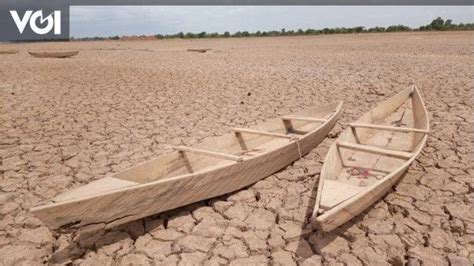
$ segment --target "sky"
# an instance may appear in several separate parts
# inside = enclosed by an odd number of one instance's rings
[[[70,35],[74,37],[82,37],[105,36],[172,34],[180,32],[226,32],[246,31],[253,32],[257,31],[282,30],[280,29],[292,30],[312,28],[316,29],[340,27],[348,27],[363,26],[367,28],[378,26],[384,27],[401,24],[413,27],[429,24],[434,18],[452,19],[454,23],[473,23],[474,7],[464,6],[70,6]]]

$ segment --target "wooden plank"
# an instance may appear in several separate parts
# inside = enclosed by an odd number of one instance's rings
[[[409,128],[397,127],[381,125],[372,124],[360,123],[352,123],[348,125],[353,128],[364,128],[377,129],[390,131],[399,132],[408,132],[421,133],[428,134],[429,130],[420,129],[414,128]]]
[[[91,183],[78,187],[71,190],[66,194],[59,195],[52,199],[53,202],[57,202],[69,200],[88,196],[100,193],[112,191],[137,185],[139,185],[139,183],[112,177],[105,177],[103,178]]]
[[[327,120],[328,119],[316,118],[311,117],[293,116],[284,116],[283,115],[282,120],[286,120],[286,121],[290,120],[301,121],[318,122],[326,122]]]
[[[215,152],[199,149],[181,146],[176,146],[178,147],[174,147],[174,149],[183,152],[189,152],[198,154],[206,156],[214,157],[239,162],[243,161],[243,159],[241,156],[237,156],[228,154]]]
[[[391,150],[382,148],[364,145],[341,141],[336,142],[336,143],[338,147],[346,148],[364,152],[372,153],[381,155],[385,155],[391,157],[405,159],[410,159],[413,155],[412,153],[400,151]]]
[[[342,182],[331,180],[324,180],[323,187],[323,193],[322,193],[320,205],[323,210],[331,209],[332,208],[344,201],[364,190],[366,187],[357,186],[350,184]]]
[[[429,122],[428,124],[429,119],[428,114],[426,110],[425,104],[417,88],[414,85],[413,90],[412,102],[414,113],[414,126],[419,127],[425,128],[429,131]],[[415,137],[413,143],[413,148],[415,148],[422,139],[428,136],[426,135],[415,135]]]
[[[246,133],[251,134],[260,135],[278,138],[283,138],[290,139],[294,137],[295,136],[290,135],[274,133],[271,132],[261,131],[251,129],[237,128],[233,128],[232,131],[239,133]]]

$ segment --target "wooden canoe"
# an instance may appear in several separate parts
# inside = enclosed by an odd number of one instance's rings
[[[49,52],[43,51],[45,52],[29,52],[30,55],[37,58],[66,58],[74,56],[79,54],[79,51],[74,51],[56,52]]]
[[[341,102],[307,110],[293,115],[271,120],[248,129],[233,129],[231,133],[218,137],[212,137],[201,143],[191,147],[175,147],[174,151],[113,175],[106,177],[69,191],[56,197],[40,206],[34,207],[30,210],[51,229],[69,229],[92,224],[103,223],[106,228],[206,199],[232,192],[247,186],[283,168],[315,148],[326,136],[334,126],[341,113]]]
[[[210,48],[205,48],[203,49],[187,49],[187,51],[192,52],[204,53],[211,50]]]
[[[0,54],[16,54],[20,51],[19,50],[13,49],[9,49],[7,50],[0,50]]]
[[[424,103],[418,90],[414,87],[403,91],[384,102],[364,115],[354,123],[350,124],[341,134],[328,152],[323,165],[319,182],[315,206],[313,210],[313,223],[324,231],[329,231],[341,225],[360,213],[373,204],[389,191],[419,154],[425,144],[429,130],[429,119]]]

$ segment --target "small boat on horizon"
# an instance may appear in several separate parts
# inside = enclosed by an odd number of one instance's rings
[[[211,50],[211,48],[205,48],[203,49],[187,49],[187,51],[192,52],[204,53]]]
[[[0,50],[0,54],[16,54],[20,51],[19,50],[15,49],[6,49],[4,50]]]
[[[397,94],[365,114],[343,131],[329,150],[322,167],[312,219],[314,224],[323,231],[331,231],[359,214],[372,205],[388,192],[407,170],[425,145],[429,131],[429,117],[422,98],[417,88],[412,87]]]
[[[27,52],[32,56],[38,58],[66,58],[78,55],[79,53],[79,51],[64,51],[60,52],[56,51],[55,52],[51,51],[44,51],[42,52]]]

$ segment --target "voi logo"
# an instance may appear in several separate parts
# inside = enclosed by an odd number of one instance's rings
[[[21,35],[22,34],[29,21],[30,29],[37,34],[42,35],[47,34],[53,30],[55,35],[61,35],[61,11],[55,11],[44,18],[43,15],[43,11],[41,10],[35,12],[27,10],[21,19],[17,12],[18,11],[11,10],[10,13]]]

